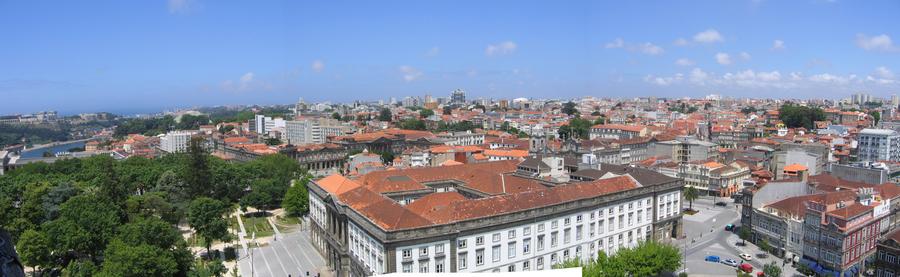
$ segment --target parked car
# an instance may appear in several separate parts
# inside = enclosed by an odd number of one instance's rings
[[[723,202],[719,201],[721,202],[716,202],[715,204],[716,206],[720,206],[724,207],[728,205],[727,204],[726,202]]]
[[[735,227],[733,224],[729,224],[725,225],[725,231],[734,231]]]
[[[717,263],[720,262],[720,258],[719,256],[711,255],[710,256],[706,256],[705,261]]]
[[[752,265],[745,263],[744,263],[739,266],[739,269],[747,273],[751,273],[753,270],[753,269]]]
[[[739,254],[740,258],[746,261],[748,261],[752,260],[752,256],[750,254],[744,253]]]
[[[720,262],[723,264],[728,265],[734,267],[738,267],[740,264],[736,261],[732,259],[725,259]]]

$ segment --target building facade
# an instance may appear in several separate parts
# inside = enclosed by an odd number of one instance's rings
[[[858,136],[858,159],[861,161],[900,161],[900,134],[896,131],[884,129],[863,129]]]
[[[611,254],[624,247],[631,247],[643,240],[664,240],[681,235],[681,181],[654,172],[637,169],[608,168],[601,180],[569,182],[549,187],[538,180],[517,174],[517,163],[510,161],[486,163],[372,172],[354,180],[334,175],[309,183],[313,242],[339,276],[365,276],[389,273],[506,272],[550,269],[555,264],[572,259],[589,259],[601,250]]]

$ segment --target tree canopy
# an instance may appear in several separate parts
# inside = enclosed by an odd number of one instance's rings
[[[561,111],[562,112],[570,116],[574,115],[574,114],[578,113],[578,111],[576,107],[577,106],[574,102],[570,101],[563,104]]]
[[[592,123],[591,121],[579,117],[570,120],[567,124],[560,127],[558,131],[560,138],[565,139],[573,138],[578,139],[589,139],[589,134]]]
[[[789,103],[781,106],[779,110],[779,118],[788,128],[795,128],[802,127],[809,130],[815,128],[814,121],[822,121],[826,119],[824,112],[818,108],[809,107],[796,105]]]
[[[641,241],[636,247],[630,248],[619,248],[614,256],[609,256],[603,251],[598,252],[598,257],[585,263],[577,260],[566,261],[556,266],[557,268],[582,267],[583,276],[657,276],[663,273],[675,272],[681,265],[681,254],[677,247],[664,243],[653,241]]]

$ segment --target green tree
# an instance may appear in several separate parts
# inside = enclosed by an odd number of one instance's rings
[[[412,130],[426,130],[426,126],[424,122],[422,120],[414,119],[406,119],[408,120],[404,120],[400,123],[400,127],[401,129]]]
[[[880,121],[881,116],[879,111],[873,110],[868,113],[873,119],[874,121],[874,123],[877,127],[877,125]]]
[[[171,224],[177,224],[180,220],[182,215],[178,208],[167,201],[164,197],[164,193],[160,192],[151,192],[143,195],[134,195],[128,198],[125,203],[125,210],[130,220],[134,220],[147,217],[152,217],[161,219]]]
[[[689,201],[689,210],[693,210],[692,207],[692,202],[698,198],[699,198],[699,193],[697,189],[693,187],[687,185],[684,189],[683,195],[684,199]]]
[[[39,269],[51,264],[51,257],[49,240],[44,233],[31,229],[29,229],[20,235],[19,241],[17,242],[16,249],[22,261],[25,265],[33,267],[35,272],[39,272]]]
[[[91,194],[83,194],[71,198],[61,206],[59,218],[49,222],[43,226],[52,247],[54,255],[61,255],[67,258],[74,257],[86,257],[95,259],[99,258],[102,250],[115,234],[121,218],[119,208],[104,198],[98,197]]]
[[[95,276],[97,271],[99,270],[97,266],[94,262],[89,259],[79,259],[69,263],[62,271],[62,277],[90,277]]]
[[[578,111],[574,102],[570,101],[563,104],[561,111],[562,112],[570,116],[574,115],[574,114],[578,113]]]
[[[419,111],[419,114],[420,118],[426,118],[431,116],[434,115],[434,111],[429,109],[423,109]]]
[[[753,277],[753,275],[749,273],[745,272],[740,269],[736,269],[735,272],[737,277]]]
[[[749,227],[747,226],[740,226],[739,232],[738,234],[742,241],[741,244],[744,245],[746,244],[746,240],[750,239],[751,235],[751,231]]]
[[[777,263],[773,261],[763,266],[763,271],[766,277],[780,277],[782,273],[781,267],[776,264]]]
[[[389,108],[384,108],[380,111],[379,116],[379,121],[387,122],[391,122],[392,120],[392,114]]]
[[[98,276],[122,276],[127,277],[132,276],[136,277],[141,276],[174,276],[178,271],[178,265],[176,260],[172,253],[147,244],[129,245],[121,241],[115,240],[109,244],[105,252],[104,259]]]
[[[227,206],[220,201],[205,197],[201,197],[192,201],[189,208],[188,217],[188,223],[196,232],[200,237],[204,238],[205,246],[209,254],[212,241],[219,240],[228,240],[227,222],[223,217],[223,213],[227,212]]]
[[[805,264],[801,263],[800,262],[797,266],[797,271],[804,276],[815,276],[815,271]]]
[[[282,202],[282,207],[288,215],[298,217],[307,214],[309,209],[308,197],[308,193],[306,185],[310,178],[307,174],[304,178],[296,180],[288,190]]]
[[[187,154],[188,154],[188,163],[186,167],[183,167],[182,175],[187,187],[189,197],[207,196],[212,195],[213,186],[210,181],[213,179],[209,165],[209,159],[208,154],[204,146],[204,140],[200,137],[192,137],[189,143]]]
[[[227,272],[227,268],[225,267],[220,259],[214,259],[207,261],[199,261],[195,264],[194,269],[187,275],[190,277],[221,277]]]
[[[568,138],[579,139],[588,139],[592,122],[588,120],[578,117],[570,120],[567,124],[560,127],[558,131],[559,136],[564,139],[570,139]]]
[[[265,143],[268,145],[272,146],[273,145],[278,145],[282,144],[282,141],[280,139],[276,138],[267,138],[266,140],[265,138]]]
[[[675,246],[654,241],[641,241],[639,245],[633,248],[620,248],[614,256],[607,256],[603,251],[599,251],[597,259],[592,260],[587,263],[583,263],[579,261],[565,261],[557,268],[574,267],[582,267],[582,276],[657,276],[664,273],[668,273],[676,271],[681,265],[681,255],[679,249]]]
[[[769,244],[766,239],[763,239],[758,241],[757,245],[761,251],[768,253],[771,249],[771,247]]]
[[[821,109],[803,106],[795,105],[791,103],[788,103],[781,106],[779,110],[779,118],[787,127],[792,128],[802,127],[809,130],[815,128],[814,121],[822,121],[826,118],[824,113]]]
[[[447,105],[448,106],[443,106],[442,114],[445,115],[451,115],[452,113],[453,108],[451,106]]]
[[[341,113],[335,112],[331,114],[332,118],[337,120],[341,120],[342,118],[340,114]]]

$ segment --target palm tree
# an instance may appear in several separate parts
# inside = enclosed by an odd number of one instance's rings
[[[683,194],[684,198],[689,201],[689,210],[693,210],[692,207],[692,202],[699,197],[699,193],[697,189],[693,187],[689,186],[685,188]]]

